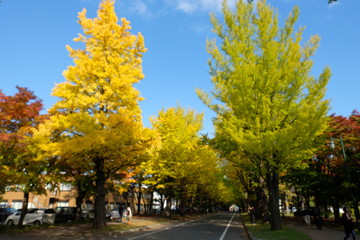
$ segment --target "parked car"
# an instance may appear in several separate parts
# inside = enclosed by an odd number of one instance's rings
[[[307,210],[302,210],[294,212],[294,216],[297,216],[302,217],[307,215],[312,216],[314,216],[315,212],[314,209],[309,209]]]
[[[5,206],[6,205],[1,205],[0,208],[0,223],[4,223],[8,216],[16,212],[17,210],[7,205]]]
[[[28,209],[27,213],[25,215],[23,222],[24,225],[30,224],[37,225],[43,224],[43,220],[44,210],[42,209],[38,209],[34,208],[36,209]],[[8,216],[5,222],[5,224],[10,226],[14,225],[18,225],[20,218],[21,212],[20,210]]]
[[[55,222],[70,222],[76,220],[76,216],[77,208],[75,207],[56,207],[55,210],[56,213]]]
[[[46,224],[55,224],[56,214],[55,210],[51,208],[47,209],[42,209],[43,211],[43,223]]]
[[[81,218],[84,220],[93,220],[95,218],[95,214],[94,209],[83,209],[82,211]]]
[[[111,220],[109,221],[115,220],[119,220],[120,218],[120,214],[118,209],[115,209],[107,211],[106,215],[107,219]]]

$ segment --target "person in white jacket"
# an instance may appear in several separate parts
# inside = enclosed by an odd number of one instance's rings
[[[132,217],[132,211],[129,204],[128,203],[126,210],[126,214],[125,212],[126,216],[125,217],[129,224]]]

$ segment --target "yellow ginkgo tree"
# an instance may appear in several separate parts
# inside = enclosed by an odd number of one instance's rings
[[[179,106],[178,107],[160,111],[157,117],[152,118],[152,125],[159,135],[161,143],[159,146],[157,154],[150,160],[145,169],[145,173],[152,176],[147,181],[157,186],[157,191],[167,199],[174,199],[178,200],[180,210],[193,206],[204,207],[205,200],[212,199],[218,199],[217,193],[221,193],[219,189],[222,183],[220,175],[220,167],[216,153],[209,146],[201,141],[200,131],[202,127],[202,123],[203,115],[191,110],[187,111]]]
[[[142,70],[142,57],[145,50],[143,37],[139,32],[137,36],[130,33],[130,23],[124,18],[119,22],[115,12],[114,0],[103,0],[100,4],[96,18],[87,18],[85,9],[79,13],[79,21],[84,33],[79,35],[73,41],[84,43],[85,49],[74,49],[69,46],[67,48],[75,63],[63,73],[66,81],[56,85],[52,95],[60,99],[48,112],[52,115],[49,121],[39,127],[35,132],[34,138],[41,150],[41,157],[51,157],[59,162],[81,167],[88,174],[93,174],[95,185],[95,215],[94,228],[102,228],[106,226],[105,215],[105,209],[106,181],[116,174],[138,164],[141,160],[149,138],[149,132],[143,127],[139,103],[142,99],[139,92],[133,85],[139,82],[144,76]]]
[[[257,174],[261,176],[266,183],[268,195],[269,218],[271,230],[281,230],[281,224],[279,201],[279,177],[289,169],[295,167],[301,167],[303,159],[311,158],[315,140],[327,127],[327,114],[329,107],[329,101],[325,99],[326,87],[331,75],[330,69],[326,67],[318,77],[311,76],[311,70],[313,63],[311,59],[319,45],[320,38],[315,35],[304,45],[302,39],[303,27],[296,31],[294,27],[299,15],[299,10],[296,6],[285,21],[284,26],[280,26],[277,12],[264,0],[260,0],[250,4],[243,1],[237,1],[235,8],[231,9],[225,0],[223,0],[223,19],[219,20],[214,14],[211,18],[213,30],[219,38],[207,42],[207,51],[211,55],[210,66],[211,80],[213,84],[213,89],[210,94],[199,90],[198,93],[203,102],[217,114],[215,121],[215,129],[218,137],[219,130],[229,138],[229,144],[236,143],[240,164],[246,163]],[[228,144],[223,144],[224,148],[229,148]]]

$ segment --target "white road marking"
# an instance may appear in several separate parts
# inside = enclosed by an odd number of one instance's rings
[[[223,240],[228,230],[231,225],[233,219],[236,213],[234,213],[226,228],[221,236],[219,240]]]

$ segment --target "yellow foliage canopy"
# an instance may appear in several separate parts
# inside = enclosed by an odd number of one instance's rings
[[[122,169],[137,164],[147,142],[151,135],[150,131],[143,128],[140,108],[138,102],[142,100],[139,92],[133,85],[143,79],[142,66],[142,55],[146,50],[144,46],[144,40],[141,34],[131,35],[129,21],[123,18],[120,25],[115,12],[113,0],[103,0],[98,10],[97,17],[93,19],[87,18],[85,9],[79,13],[79,22],[85,34],[80,34],[74,41],[84,43],[85,49],[76,50],[67,45],[70,55],[74,60],[75,66],[69,66],[63,74],[66,81],[55,86],[52,95],[60,99],[49,111],[52,116],[49,121],[39,127],[35,132],[35,137],[42,151],[49,156],[60,156],[61,161],[68,161],[90,171],[94,166],[93,161],[100,159],[105,160],[105,167],[108,174],[112,174],[117,169]]]

